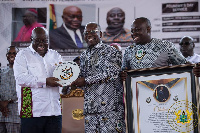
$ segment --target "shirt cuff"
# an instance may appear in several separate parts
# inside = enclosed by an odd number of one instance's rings
[[[37,85],[38,83],[38,88],[46,88],[46,78],[38,78],[38,82]]]

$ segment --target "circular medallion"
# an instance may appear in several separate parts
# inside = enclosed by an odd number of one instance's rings
[[[63,62],[57,66],[53,73],[53,75],[54,77],[59,79],[58,83],[62,85],[62,86],[66,86],[69,85],[78,78],[80,72],[80,68],[79,67],[75,62],[69,61],[67,62]]]

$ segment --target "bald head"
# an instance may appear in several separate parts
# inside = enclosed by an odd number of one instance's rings
[[[125,22],[125,15],[124,11],[120,8],[118,7],[114,7],[116,8],[112,8],[112,9],[108,11],[107,16],[107,21],[108,27],[111,27],[116,28],[120,27],[122,28]]]
[[[69,6],[65,8],[64,8],[62,17],[63,19],[64,24],[65,22],[66,27],[72,30],[76,30],[80,28],[82,21],[82,12],[80,8],[75,6]]]
[[[32,42],[32,46],[35,51],[41,56],[44,57],[48,50],[48,33],[47,29],[46,29],[42,27],[37,27],[33,29],[32,32],[31,38]]]

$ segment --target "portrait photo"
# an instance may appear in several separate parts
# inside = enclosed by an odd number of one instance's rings
[[[45,8],[13,8],[12,11],[12,35],[11,37],[12,43],[30,43],[31,41],[30,39],[32,31],[35,27],[46,27],[47,19],[46,15],[47,13],[47,9]]]
[[[87,44],[85,43],[83,34],[85,26],[88,22],[95,22],[96,20],[96,7],[94,4],[88,5],[51,5],[53,4],[49,5],[50,11],[50,17],[49,15],[50,21],[49,30],[50,44],[50,48],[58,50],[58,51],[62,49],[82,49],[87,48]]]

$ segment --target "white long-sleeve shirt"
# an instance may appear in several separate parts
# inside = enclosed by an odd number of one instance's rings
[[[199,55],[195,53],[194,54],[193,56],[189,56],[185,59],[188,59],[186,60],[192,63],[199,63],[200,61],[200,55]]]
[[[49,49],[48,50],[44,57],[40,56],[32,47],[32,45],[29,46],[29,47],[25,49],[20,51],[17,55],[15,59],[14,66],[14,73],[16,81],[16,87],[18,98],[18,109],[21,115],[22,114],[23,106],[25,103],[29,110],[31,107],[31,113],[32,117],[49,116],[56,115],[54,116],[61,115],[61,109],[59,99],[60,98],[59,91],[59,87],[54,87],[46,86],[46,78],[49,77],[53,77],[53,72],[56,66],[55,64],[60,64],[58,63],[62,61],[61,55],[57,52],[55,50]],[[23,88],[24,87],[30,87],[31,91],[28,96],[33,100],[30,101],[32,102],[27,105],[26,100],[23,100],[23,93],[21,88]],[[31,106],[32,103],[32,108]]]

